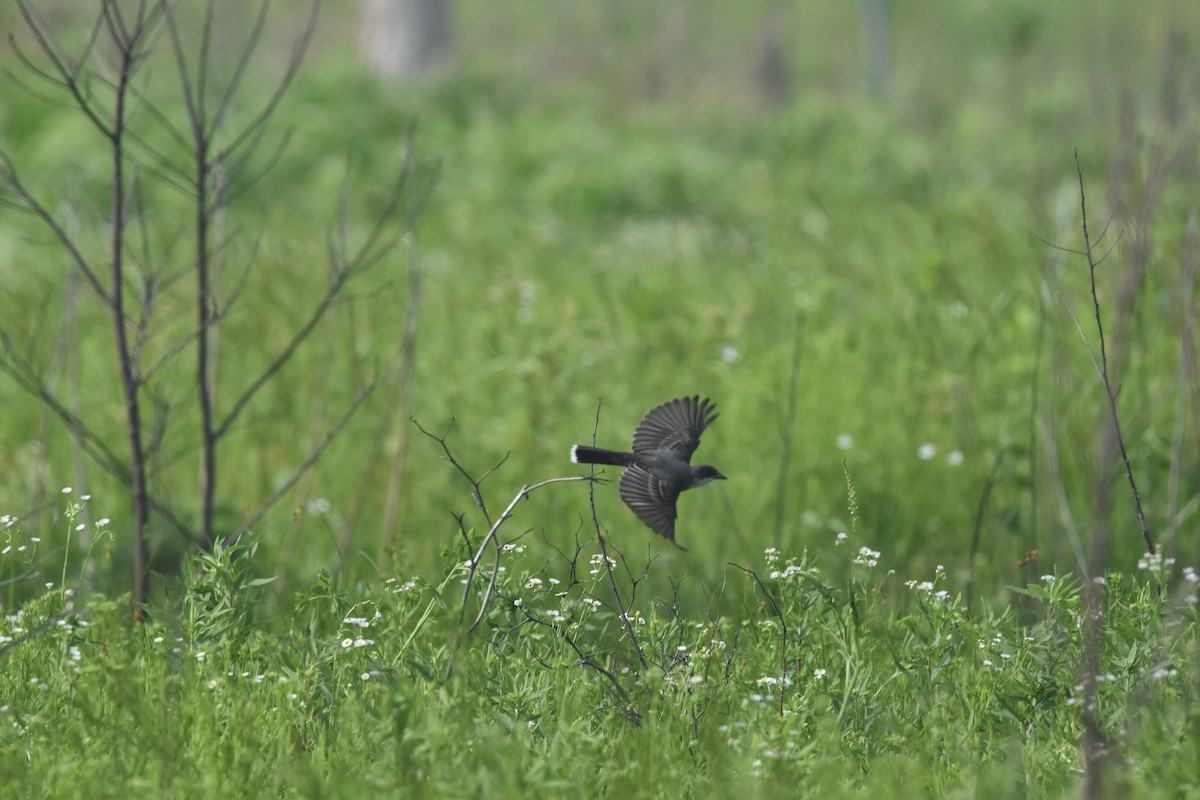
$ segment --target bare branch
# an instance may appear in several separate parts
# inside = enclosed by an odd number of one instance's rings
[[[1156,547],[1148,527],[1141,503],[1140,494],[1132,471],[1120,425],[1116,404],[1117,393],[1113,389],[1109,376],[1107,354],[1095,276],[1095,270],[1098,262],[1093,259],[1093,245],[1089,238],[1084,183],[1077,149],[1075,150],[1075,161],[1080,190],[1081,221],[1084,239],[1084,249],[1089,269],[1091,292],[1100,346],[1100,370],[1102,382],[1107,396],[1111,420],[1127,478],[1133,498],[1136,514],[1148,552],[1152,555],[1156,553]]]
[[[648,664],[645,654],[635,633],[613,572],[611,559],[608,554],[605,538],[602,533],[595,505],[594,487],[597,482],[594,465],[589,465],[588,484],[589,502],[593,526],[601,551],[606,572],[618,609],[618,615],[634,649],[641,667],[646,670]],[[603,398],[597,398],[592,437],[593,446],[597,445],[598,428]],[[633,605],[631,596],[629,605]]]
[[[456,459],[448,446],[447,437],[454,423],[453,418],[441,436],[432,433],[426,430],[415,418],[411,420],[421,433],[439,443],[447,459],[455,469],[471,483],[473,488],[472,497],[483,514],[486,523],[489,527],[493,524],[486,506],[481,487],[482,482],[505,462],[508,457],[508,453],[495,465],[484,473],[482,477],[475,479]]]
[[[18,386],[37,399],[65,423],[70,430],[78,432],[79,444],[102,469],[126,483],[129,481],[129,466],[109,448],[104,439],[90,428],[83,419],[72,413],[69,409],[37,374],[32,365],[20,356],[7,333],[0,331],[0,348],[4,353],[4,357],[0,357],[0,371],[12,377]]]
[[[548,479],[533,485],[524,485],[501,515],[491,527],[481,542],[472,560],[464,589],[462,601],[465,606],[473,581],[477,566],[489,544],[493,544],[499,528],[511,515],[518,502],[534,491],[545,486],[557,483],[588,480],[583,476],[568,476]],[[486,612],[495,584],[498,571],[494,566],[478,615],[467,631],[468,636],[480,624]],[[498,565],[499,547],[497,542],[496,547]]]
[[[29,192],[21,181],[8,155],[0,151],[0,187],[6,204],[28,211],[41,220],[68,254],[72,262],[84,276],[95,293],[111,307],[112,297],[95,272],[73,238],[49,210]]]
[[[274,506],[317,461],[357,410],[370,395],[378,385],[376,381],[372,381],[359,389],[355,397],[318,443],[311,450],[300,466],[231,534],[224,539],[224,546],[228,547],[234,543],[260,520],[270,508]]]

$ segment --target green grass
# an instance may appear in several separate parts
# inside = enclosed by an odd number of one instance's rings
[[[768,551],[761,574],[730,564],[702,604],[649,595],[640,586],[628,616],[645,668],[619,618],[601,556],[589,544],[546,561],[520,543],[504,548],[497,587],[479,630],[463,633],[487,581],[474,581],[466,619],[457,610],[466,568],[460,554],[447,553],[445,573],[435,582],[404,574],[346,588],[323,576],[268,619],[263,616],[265,586],[251,577],[255,545],[195,560],[176,592],[176,611],[156,610],[142,624],[130,621],[127,602],[92,596],[85,612],[54,588],[6,620],[1,641],[8,643],[54,618],[60,621],[6,652],[0,732],[0,785],[23,787],[24,797],[56,797],[73,792],[85,776],[106,776],[88,790],[93,796],[527,796],[532,793],[595,796],[861,795],[902,784],[922,796],[1074,796],[1080,784],[1081,586],[1070,576],[1047,575],[1020,591],[1024,608],[968,612],[941,572],[905,581],[887,563],[861,559],[853,537],[794,556]],[[1190,796],[1197,791],[1196,598],[1157,594],[1152,572],[1111,577],[1105,591],[1097,714],[1110,734],[1108,779],[1136,796]],[[815,563],[828,557],[851,569],[848,582],[835,581]],[[618,580],[627,603],[631,585],[617,562]]]
[[[423,282],[410,411],[448,444],[475,477],[509,456],[483,487],[494,514],[526,484],[574,472],[566,448],[589,439],[600,397],[599,444],[620,446],[649,407],[685,393],[712,396],[722,412],[696,456],[731,477],[681,500],[678,553],[648,533],[604,484],[594,499],[624,599],[634,590],[643,668],[604,581],[589,574],[597,545],[584,484],[548,486],[519,503],[500,540],[516,544],[482,625],[468,636],[481,585],[460,608],[465,550],[454,514],[462,514],[476,544],[485,529],[463,479],[379,390],[305,479],[253,530],[253,547],[197,560],[168,526],[154,527],[154,598],[140,625],[129,622],[130,524],[126,489],[73,452],[70,432],[10,379],[0,375],[0,514],[36,513],[1,532],[0,581],[38,574],[0,587],[0,792],[173,796],[590,796],[875,795],[1074,796],[1081,786],[1081,572],[1070,536],[1109,531],[1099,715],[1109,737],[1111,780],[1131,796],[1200,795],[1195,587],[1181,569],[1197,566],[1195,377],[1180,384],[1188,217],[1195,207],[1194,112],[1184,103],[1198,57],[1184,47],[1175,73],[1164,59],[1173,34],[1197,31],[1197,11],[1097,3],[1086,11],[1017,1],[895,11],[895,74],[886,100],[861,92],[855,4],[813,4],[778,20],[798,89],[786,108],[763,108],[751,81],[761,10],[705,2],[684,19],[640,3],[548,13],[539,2],[500,18],[476,4],[458,9],[459,69],[419,87],[380,87],[344,50],[353,24],[330,9],[308,66],[282,104],[273,137],[292,136],[276,168],[229,209],[226,289],[252,252],[258,260],[220,334],[218,412],[278,352],[325,286],[324,258],[348,174],[350,236],[363,236],[414,119],[416,157],[437,166],[438,182],[416,230]],[[221,452],[218,524],[229,531],[280,483],[368,376],[385,373],[403,334],[411,251],[402,249],[364,280],[243,418]],[[73,335],[66,330],[66,257],[26,215],[0,214],[0,326],[64,397],[77,368],[80,400],[97,430],[124,453],[110,321],[84,292]],[[0,143],[30,184],[77,226],[89,254],[105,248],[105,150],[80,117],[0,82]],[[1101,461],[1107,402],[1069,308],[1096,350],[1091,292],[1081,246],[1073,149],[1080,150],[1092,229],[1114,247],[1096,274],[1129,455],[1154,536],[1175,558],[1157,595],[1119,464]],[[197,451],[190,365],[182,362],[160,385],[169,431],[154,465],[156,489],[194,523]],[[188,204],[163,187],[147,187],[146,229],[164,270],[187,264]],[[167,286],[147,354],[163,353],[189,328],[189,286]],[[406,477],[396,531],[382,530],[389,463],[372,458],[407,428]],[[1126,312],[1120,309],[1143,243],[1146,270]],[[16,644],[73,602],[76,614]],[[875,568],[851,563],[862,546],[880,552]],[[794,363],[798,388],[794,417],[787,416]]]

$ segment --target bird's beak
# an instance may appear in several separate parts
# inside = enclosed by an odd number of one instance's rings
[[[722,474],[718,472],[716,476],[716,479],[726,480],[728,478]]]

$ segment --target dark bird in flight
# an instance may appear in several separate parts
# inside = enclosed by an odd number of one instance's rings
[[[698,446],[701,434],[718,416],[713,403],[696,395],[663,403],[647,413],[634,432],[631,452],[621,452],[580,445],[571,447],[571,460],[576,463],[620,466],[626,468],[619,482],[619,494],[624,503],[651,529],[675,543],[676,502],[681,492],[725,477],[715,467],[708,465],[691,466],[690,459]]]

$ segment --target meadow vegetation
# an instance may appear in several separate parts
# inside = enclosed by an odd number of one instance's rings
[[[388,87],[365,75],[352,53],[353,21],[327,6],[303,67],[278,105],[248,180],[218,216],[221,255],[230,305],[216,340],[219,414],[273,361],[330,286],[329,253],[362,240],[407,164],[424,176],[392,249],[346,291],[228,433],[216,477],[215,542],[205,550],[151,514],[149,602],[135,603],[128,485],[90,461],[70,427],[9,370],[0,374],[0,796],[60,797],[87,785],[92,796],[735,796],[860,796],[908,787],[913,796],[1200,796],[1200,555],[1195,355],[1196,167],[1199,11],[1184,3],[1134,8],[1107,0],[1082,9],[1011,0],[934,9],[894,7],[893,75],[882,95],[863,89],[854,4],[824,3],[774,16],[707,1],[674,15],[654,4],[462,5],[456,18],[459,56],[453,68],[418,86]],[[7,193],[0,209],[0,326],[7,365],[16,359],[122,454],[125,430],[110,319],[80,283],[62,246]],[[580,473],[566,456],[573,442],[620,447],[648,407],[693,392],[714,398],[721,413],[696,455],[731,478],[681,499],[677,551],[652,535],[619,503],[613,483],[554,482],[513,503],[525,486]],[[0,151],[93,256],[104,259],[107,151],[79,111],[38,91],[10,47],[4,51]],[[151,487],[188,528],[200,529],[200,430],[191,371],[178,369],[153,394]],[[147,171],[132,238],[164,276],[186,267],[189,201]],[[757,95],[754,63],[768,28],[786,44],[791,99],[773,106]],[[187,285],[167,280],[146,352],[166,352],[192,324]],[[1148,553],[1112,431],[1094,302],[1126,451],[1156,553]],[[265,72],[290,49],[299,22],[274,8],[260,52]],[[174,61],[163,38],[145,85],[168,110]],[[249,118],[276,83],[246,80],[234,119]],[[224,541],[276,491],[282,498],[237,541]],[[294,471],[360,401],[309,471]],[[1093,272],[1084,249],[1080,190],[1086,192]],[[6,7],[0,20],[22,42],[20,16]],[[68,35],[86,19],[54,18]]]

